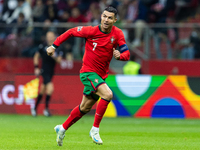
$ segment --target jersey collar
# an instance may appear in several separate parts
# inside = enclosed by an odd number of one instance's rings
[[[99,24],[99,29],[102,33],[107,34],[111,33],[112,29],[111,29],[110,33],[109,31],[108,33],[101,30],[101,24]]]

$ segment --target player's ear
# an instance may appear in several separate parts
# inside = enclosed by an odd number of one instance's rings
[[[115,16],[114,23],[117,21],[117,18]]]
[[[101,20],[103,16],[103,12],[101,15]]]

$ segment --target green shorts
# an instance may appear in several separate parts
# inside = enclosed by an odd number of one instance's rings
[[[99,96],[95,94],[94,95],[94,91],[95,93],[98,87],[99,86],[104,83],[106,82],[97,74],[93,72],[85,72],[80,74],[80,79],[84,86],[84,89],[83,94],[87,96],[90,95],[96,100],[100,99],[99,98]]]

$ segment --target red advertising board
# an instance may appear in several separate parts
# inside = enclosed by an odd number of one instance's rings
[[[68,115],[71,110],[76,106],[79,105],[82,99],[83,86],[78,75],[73,76],[71,75],[55,75],[53,79],[54,87],[54,92],[51,98],[50,105],[50,110],[53,115]],[[7,81],[7,77],[5,75],[4,79],[2,75],[1,74],[0,89],[0,113],[11,113],[26,114],[30,114],[30,108],[33,107],[34,103],[35,103],[35,99],[27,100],[24,99],[23,88],[24,85],[28,82],[36,78],[32,75],[15,75],[12,82],[11,80]],[[45,96],[44,96],[42,101],[38,108],[38,114],[42,114],[45,104],[44,106],[45,100]],[[40,83],[42,82],[42,78],[40,76]],[[92,108],[95,109],[95,106]]]
[[[144,74],[159,75],[185,75],[195,77],[199,77],[200,75],[199,64],[200,66],[200,60],[196,59],[197,60],[153,60],[143,61],[142,66],[142,71]]]

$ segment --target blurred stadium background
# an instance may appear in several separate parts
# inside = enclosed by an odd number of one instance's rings
[[[34,73],[33,56],[37,49],[38,45],[44,42],[45,38],[45,33],[50,30],[54,31],[59,35],[68,29],[76,26],[89,25],[96,25],[100,23],[100,16],[103,9],[107,6],[111,5],[117,8],[119,12],[117,24],[114,24],[123,30],[127,43],[132,55],[136,55],[136,61],[141,65],[142,75],[132,76],[123,75],[123,67],[126,62],[119,62],[113,59],[110,68],[110,75],[106,81],[114,93],[114,97],[105,115],[111,117],[123,116],[155,118],[200,118],[200,93],[199,89],[200,75],[200,44],[200,27],[199,23],[200,19],[200,4],[198,0],[114,0],[0,0],[0,105],[0,113],[26,114],[30,114],[30,107],[33,107],[34,99],[25,100],[23,91],[24,85],[35,78]],[[53,80],[55,84],[55,91],[51,100],[50,109],[53,115],[68,115],[72,108],[80,103],[83,87],[78,76],[82,61],[81,60],[84,53],[84,39],[76,38],[72,38],[64,43],[61,48],[65,54],[62,63],[56,66],[56,74]],[[42,114],[44,104],[39,107],[39,114]],[[93,109],[90,113],[94,115],[95,105]]]

